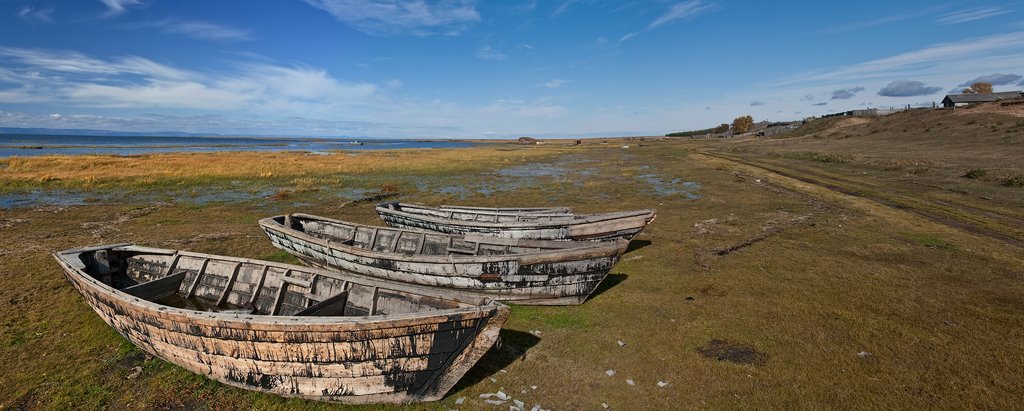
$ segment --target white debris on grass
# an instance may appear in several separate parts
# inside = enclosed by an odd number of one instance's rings
[[[867,358],[873,355],[869,352],[865,351],[862,351],[857,354],[859,358]]]
[[[541,331],[539,330],[533,330],[529,332],[530,334],[538,337],[541,336]]]
[[[484,400],[484,402],[493,405],[501,405],[506,401],[500,400]]]
[[[625,347],[626,345],[626,343],[620,340],[618,340],[617,343],[620,347]]]
[[[606,369],[605,374],[607,374],[610,378],[610,376],[614,376],[616,374],[615,370],[611,369],[607,370]]]
[[[530,388],[533,390],[535,390],[539,387],[535,385],[531,385]]]
[[[635,384],[634,380],[630,379],[627,379],[626,381],[627,385],[634,386]]]
[[[602,402],[601,404],[604,409],[608,409],[611,407],[606,403]]]
[[[455,402],[456,405],[460,405],[463,404],[466,399],[466,397],[459,397]]]
[[[668,382],[664,381],[658,381],[657,383],[658,387],[664,387],[668,385]]]
[[[515,405],[517,407],[521,409],[525,407],[525,402],[518,400],[513,400],[513,402]]]

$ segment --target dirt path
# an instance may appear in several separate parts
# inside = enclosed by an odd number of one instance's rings
[[[910,212],[935,222],[977,235],[993,238],[1014,246],[1024,248],[1024,227],[1014,223],[1016,218],[1002,215],[992,216],[990,211],[981,212],[974,207],[946,202],[941,204],[880,188],[876,186],[868,187],[860,183],[840,178],[802,170],[798,173],[775,164],[769,164],[701,150],[699,154],[717,159],[752,167],[840,193],[864,199],[899,210]],[[985,223],[985,227],[978,224]]]

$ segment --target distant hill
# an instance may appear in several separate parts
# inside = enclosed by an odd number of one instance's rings
[[[0,134],[37,135],[73,135],[96,136],[144,136],[167,137],[218,137],[222,135],[213,133],[191,133],[175,131],[149,132],[126,132],[106,130],[82,129],[67,129],[35,128],[0,127]]]

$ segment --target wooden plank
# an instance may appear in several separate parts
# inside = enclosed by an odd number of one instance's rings
[[[374,315],[377,308],[378,302],[379,291],[379,287],[375,286],[374,285],[371,300],[371,306],[369,310],[369,315]]]
[[[288,270],[285,276],[281,278],[281,282],[289,284],[294,285],[301,287],[308,289],[307,290],[312,288],[312,282],[303,280],[296,278],[286,276],[289,272],[290,274],[292,270]]]
[[[255,303],[261,291],[268,272],[271,266],[267,265],[264,265],[260,276],[258,280],[255,284],[249,301],[249,306],[255,308]]]
[[[171,275],[177,266],[178,263],[181,257],[181,254],[177,253],[175,253],[174,257],[163,277],[166,277]]]
[[[155,280],[122,289],[121,291],[133,296],[150,301],[154,301],[175,294],[186,275],[185,271],[180,273],[168,276]]]
[[[242,262],[238,262],[235,266],[229,279],[222,293],[216,302],[215,306],[219,306],[225,303],[232,289],[242,266]]]
[[[418,244],[416,254],[421,254],[423,253],[423,249],[425,245],[426,233],[422,232],[420,235]]]
[[[205,272],[209,264],[210,258],[205,258],[200,269],[197,273],[187,293],[186,294],[185,298],[192,298],[199,284],[201,279]]]
[[[284,274],[281,279],[281,284],[279,287],[278,292],[271,307],[271,311],[270,315],[277,315],[280,309],[281,303],[283,302],[283,298],[288,287],[289,282],[285,280],[290,278],[287,276],[293,271],[289,268]]]
[[[372,230],[372,232],[368,245],[367,249],[372,250],[373,250],[375,243],[375,241],[379,231],[379,228],[375,227]]]
[[[393,240],[390,250],[390,252],[395,252],[397,249],[398,244],[401,237],[405,232],[403,231],[398,231],[396,235]]]

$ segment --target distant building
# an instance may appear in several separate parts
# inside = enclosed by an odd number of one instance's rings
[[[948,94],[942,101],[943,107],[949,108],[966,106],[972,104],[1022,98],[1023,91],[1010,91],[1008,92],[980,93],[958,94]]]

